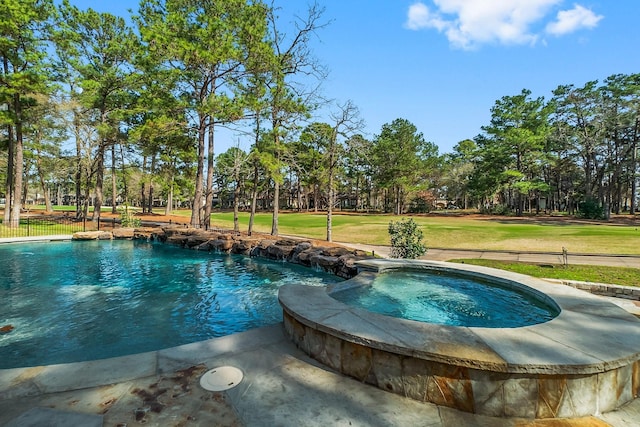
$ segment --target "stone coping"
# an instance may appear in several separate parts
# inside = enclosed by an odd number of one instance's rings
[[[39,242],[62,241],[72,240],[73,235],[44,235],[42,236],[29,236],[4,238],[0,238],[0,244],[11,243],[20,243]]]
[[[588,375],[612,370],[632,364],[640,359],[640,320],[619,307],[603,299],[567,286],[556,285],[528,276],[484,267],[435,261],[393,260],[368,260],[358,262],[361,273],[353,279],[338,284],[330,289],[297,285],[287,285],[280,288],[279,299],[284,311],[301,323],[346,341],[388,352],[446,364],[495,372],[552,375]],[[545,323],[515,328],[489,328],[446,326],[390,317],[347,305],[332,298],[329,293],[351,286],[368,285],[378,272],[407,268],[414,269],[434,269],[485,278],[495,278],[503,283],[525,289],[557,306],[560,311],[558,316]]]

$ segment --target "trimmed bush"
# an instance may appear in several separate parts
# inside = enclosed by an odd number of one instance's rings
[[[391,241],[391,252],[390,257],[395,258],[414,259],[423,255],[427,252],[427,248],[422,242],[423,235],[422,231],[418,228],[418,224],[413,219],[409,218],[396,221],[390,221],[388,229]]]

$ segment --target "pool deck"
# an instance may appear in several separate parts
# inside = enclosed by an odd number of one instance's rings
[[[213,426],[400,426],[405,425],[428,426],[564,427],[587,426],[640,427],[640,398],[614,411],[580,419],[533,420],[496,418],[472,414],[441,406],[419,402],[386,392],[337,373],[321,365],[298,349],[283,332],[282,323],[229,336],[159,351],[96,361],[41,367],[0,370],[0,426],[136,426]],[[236,366],[244,372],[244,379],[238,386],[225,392],[207,392],[199,386],[199,378],[206,370],[223,365]],[[31,240],[68,240],[70,236],[48,236]]]

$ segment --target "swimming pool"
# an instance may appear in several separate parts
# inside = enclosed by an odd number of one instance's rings
[[[92,360],[156,350],[227,335],[282,321],[282,312],[277,300],[278,288],[284,284],[304,283],[321,286],[339,281],[335,276],[299,266],[240,256],[200,252],[147,242],[114,240],[100,241],[12,244],[0,246],[0,326],[11,325],[14,330],[0,335],[0,369]]]
[[[560,313],[557,309],[535,297],[533,291],[523,292],[516,287],[503,285],[498,282],[441,271],[415,270],[406,269],[378,274],[368,286],[360,286],[332,293],[332,297],[344,303],[389,316],[411,320],[454,326],[506,328],[526,326],[544,322],[552,319]]]

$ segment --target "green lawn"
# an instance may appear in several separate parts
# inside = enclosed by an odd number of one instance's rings
[[[639,269],[602,266],[578,265],[569,265],[565,267],[561,265],[548,265],[542,266],[533,264],[485,259],[458,259],[449,261],[483,266],[505,270],[540,278],[559,279],[614,284],[626,286],[640,286],[640,273]]]
[[[607,223],[587,223],[512,219],[501,217],[496,218],[439,216],[415,216],[414,219],[419,225],[424,234],[424,242],[429,247],[461,249],[510,250],[561,252],[564,246],[571,253],[640,254],[640,227],[636,225],[619,225]],[[389,245],[389,238],[387,230],[389,222],[401,219],[403,217],[388,215],[342,215],[338,214],[333,216],[333,241],[338,242],[348,242],[379,245]],[[300,236],[318,239],[326,239],[326,214],[280,213],[279,218],[279,234]],[[269,233],[271,229],[271,213],[257,213],[255,220],[254,231]],[[212,214],[212,224],[224,228],[233,228],[232,213],[225,212]],[[239,217],[241,230],[247,230],[249,214],[242,212]]]

